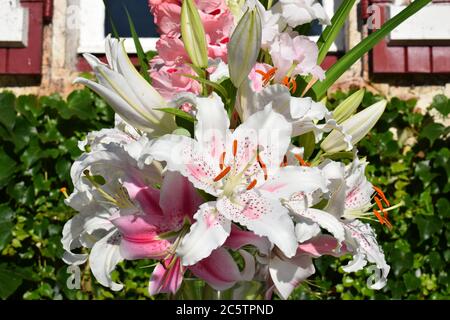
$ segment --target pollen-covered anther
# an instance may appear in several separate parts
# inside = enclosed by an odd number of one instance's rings
[[[293,93],[295,93],[297,90],[297,84],[294,78],[285,77],[283,80],[283,84]]]
[[[238,142],[239,141],[235,140],[233,142],[233,148],[232,153],[233,151],[233,155],[235,158],[237,154]]]
[[[257,161],[263,171],[264,175],[264,179],[267,180],[268,178],[267,168],[265,164],[260,157],[258,153],[257,157]]]
[[[231,169],[230,165],[229,167],[228,165],[225,169],[214,178],[214,182],[217,182],[224,178],[230,171]]]
[[[221,154],[219,166],[222,171],[224,167],[226,165],[224,165],[226,153],[225,151]]]
[[[256,185],[257,184],[257,180],[256,179],[254,180],[248,185],[246,189],[249,190],[253,189]]]
[[[294,155],[295,157],[298,161],[301,166],[305,166],[310,167],[311,165],[311,164],[305,161],[299,154],[296,154]]]
[[[392,228],[392,225],[388,219],[388,215],[386,210],[385,210],[379,197],[375,195],[374,199],[379,209],[379,211],[375,209],[374,208],[374,213],[380,222],[382,224],[386,224],[388,228]],[[383,213],[383,216],[380,214]]]
[[[388,207],[390,206],[390,202],[387,199],[383,191],[379,188],[375,186],[373,186],[373,188],[376,192],[381,198]]]
[[[65,198],[69,198],[68,194],[67,193],[67,189],[66,187],[62,187],[61,189],[60,187],[60,191],[64,196]]]
[[[261,75],[262,75],[262,80],[264,81],[263,85],[266,86],[267,86],[274,76],[277,70],[277,68],[273,67],[275,68],[271,68],[269,71],[265,72],[261,70],[256,70],[256,74],[257,73]]]

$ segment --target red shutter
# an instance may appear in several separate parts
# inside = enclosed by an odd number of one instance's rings
[[[28,46],[24,48],[0,48],[0,75],[33,76],[41,76],[43,44],[43,29],[44,19],[47,23],[51,20],[52,12],[52,0],[21,0],[21,5],[29,10]]]
[[[378,44],[372,51],[370,58],[371,62],[371,70],[372,74],[402,74],[406,73],[423,74],[446,74],[450,73],[450,46],[445,46],[425,45],[390,45],[386,39]],[[363,11],[362,17],[367,20],[367,6],[370,4],[377,4],[381,10],[381,19],[384,23],[387,19],[387,7],[394,1],[390,0],[363,0],[361,7]],[[450,3],[450,0],[432,0],[436,3],[441,3],[445,2]]]

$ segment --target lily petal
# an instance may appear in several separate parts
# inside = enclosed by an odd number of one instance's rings
[[[157,264],[151,276],[149,283],[149,292],[151,296],[155,295],[159,293],[176,293],[180,287],[182,282],[184,270],[181,265],[180,259],[176,258],[169,258],[162,263]],[[168,270],[168,266],[172,263],[172,259],[177,259],[173,262],[173,266]]]
[[[125,259],[121,256],[119,244],[121,236],[117,231],[113,231],[95,244],[92,249],[89,257],[90,267],[94,276],[101,285],[111,288],[114,291],[118,291],[122,289],[123,285],[113,281],[111,277],[111,273],[115,268],[116,265]]]
[[[189,270],[196,276],[206,281],[210,286],[216,290],[225,290],[230,288],[238,281],[244,280],[242,275],[236,263],[233,258],[227,250],[223,248],[219,248],[211,253],[209,257],[190,267]]]
[[[272,280],[281,298],[288,299],[293,290],[303,281],[316,272],[310,256],[305,255],[301,255],[288,260],[282,259],[276,256],[270,260],[269,270]]]
[[[267,236],[269,240],[279,247],[287,257],[291,257],[295,254],[297,243],[294,230],[294,225],[288,214],[287,209],[283,207],[279,201],[262,196],[255,191],[249,191],[236,196],[232,199],[221,197],[217,202],[217,210],[227,218],[239,223],[260,236]]]
[[[231,227],[231,222],[217,211],[215,202],[209,202],[200,206],[199,211],[193,216],[196,221],[192,226],[189,233],[184,238],[177,250],[177,255],[181,257],[183,266],[189,266],[194,264],[210,255],[212,251],[221,246],[229,236]]]

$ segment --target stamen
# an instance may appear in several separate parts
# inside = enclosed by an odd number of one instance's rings
[[[293,93],[295,93],[297,89],[297,84],[294,78],[285,77],[282,83]]]
[[[252,189],[256,186],[257,182],[256,178],[255,180],[254,180],[247,186],[247,190],[251,190]]]
[[[375,195],[374,199],[378,207],[383,214],[383,217],[381,217],[381,213],[375,209],[374,208],[374,213],[377,215],[377,219],[379,215],[380,216],[379,219],[380,221],[380,217],[383,222],[382,224],[385,224],[389,227],[387,228],[392,228],[392,225],[388,219],[388,215],[386,210],[383,208],[381,200],[376,196]],[[376,210],[377,213],[375,213]]]
[[[237,153],[238,142],[239,141],[235,140],[233,142],[233,156],[236,157]]]
[[[294,155],[295,157],[299,162],[301,166],[305,166],[310,167],[311,165],[311,164],[305,161],[304,160],[299,154],[296,154]]]
[[[262,80],[264,81],[263,85],[266,86],[271,81],[277,70],[277,68],[273,68],[266,72],[265,72],[261,70],[256,70],[256,74],[257,73],[261,75],[262,75]]]
[[[225,155],[226,157],[226,152],[224,151],[221,156],[220,159],[220,161],[219,166],[222,171],[224,167]]]
[[[385,222],[383,218],[378,210],[374,209],[373,211],[375,215],[378,219],[381,225],[382,223],[382,226]]]
[[[67,193],[67,189],[66,187],[62,187],[60,190],[60,191],[64,196],[66,199],[70,197],[68,195]]]
[[[267,180],[268,178],[267,168],[266,166],[260,157],[258,153],[257,158],[257,162],[258,162],[260,166],[263,171],[264,175],[264,179]]]
[[[230,172],[231,168],[229,165],[228,167],[227,167],[216,177],[215,177],[213,181],[216,182],[220,181],[222,179]]]
[[[387,199],[383,191],[379,188],[375,186],[373,186],[373,188],[385,203],[388,207],[390,206],[390,202]]]

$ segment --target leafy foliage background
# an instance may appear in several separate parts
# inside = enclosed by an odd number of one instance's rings
[[[76,144],[90,131],[113,126],[113,113],[101,99],[88,90],[74,91],[65,101],[57,95],[44,97],[26,96],[15,97],[11,92],[0,92],[0,299],[148,299],[147,285],[152,268],[151,261],[123,262],[114,275],[125,283],[124,291],[114,293],[100,286],[92,279],[88,266],[83,266],[81,290],[67,289],[67,267],[61,260],[62,250],[60,241],[63,224],[75,213],[63,203],[62,187],[72,190],[69,173],[71,164],[80,154]],[[361,271],[355,274],[344,274],[340,266],[347,263],[348,257],[341,258],[323,257],[315,262],[317,274],[297,290],[291,299],[449,299],[450,224],[449,185],[449,129],[434,120],[448,118],[450,110],[450,99],[439,94],[428,109],[437,116],[422,115],[415,110],[415,101],[391,100],[384,115],[370,135],[359,144],[361,156],[366,156],[369,161],[368,174],[372,183],[383,188],[393,204],[403,201],[406,205],[389,213],[394,228],[390,231],[373,222],[391,268],[387,286],[381,291],[369,290],[366,285],[367,271]],[[328,102],[331,109],[347,97],[348,93],[337,92]],[[383,97],[366,93],[362,106],[368,106]]]

